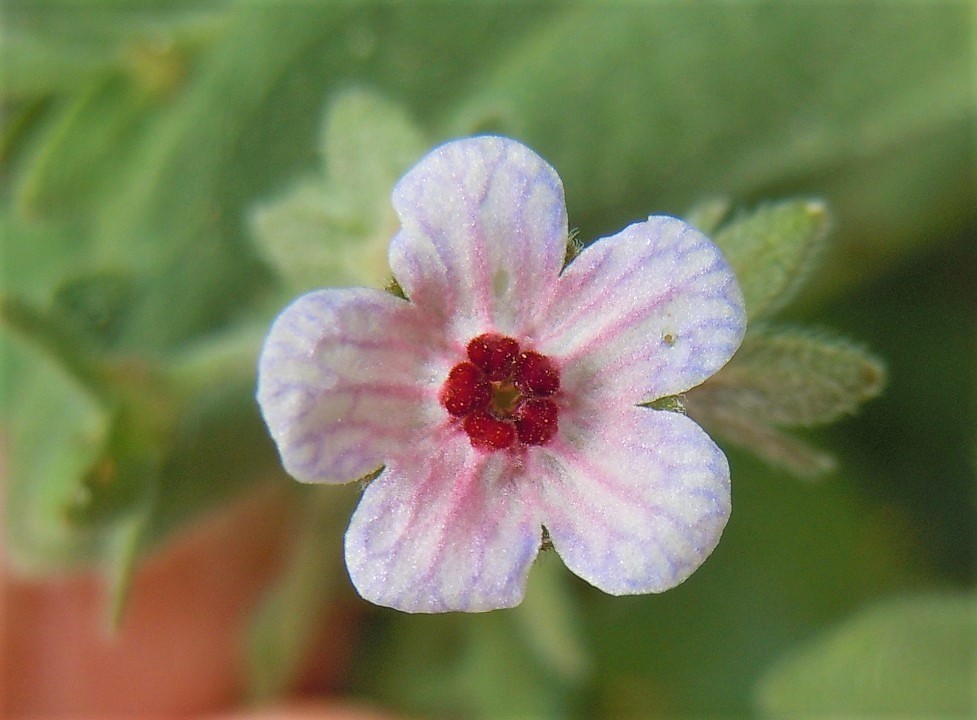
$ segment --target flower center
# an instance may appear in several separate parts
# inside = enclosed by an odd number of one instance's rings
[[[517,341],[510,337],[488,333],[472,339],[467,346],[467,359],[455,365],[450,371],[441,391],[440,402],[452,416],[462,419],[462,426],[474,447],[486,450],[498,450],[511,447],[518,442],[529,445],[544,445],[557,433],[558,408],[552,397],[560,388],[560,379],[558,367],[549,357],[533,351],[521,351]]]

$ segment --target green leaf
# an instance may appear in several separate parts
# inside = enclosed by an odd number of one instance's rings
[[[246,134],[253,117],[272,91],[345,12],[335,5],[284,10],[245,3],[230,6],[224,30],[209,52],[201,58],[179,96],[146,126],[115,196],[97,208],[95,242],[101,257],[123,260],[145,277],[144,290],[131,310],[124,334],[126,344],[148,352],[172,347],[192,335],[218,327],[252,295],[262,288],[262,268],[247,250],[240,229],[240,192],[259,181],[261,174],[237,175],[238,163],[252,151]]]
[[[322,148],[329,180],[335,192],[347,195],[353,202],[362,203],[362,210],[375,211],[378,205],[389,205],[393,184],[428,148],[429,143],[403,107],[374,92],[358,89],[344,91],[333,100],[324,125]]]
[[[390,195],[395,182],[426,148],[421,134],[401,107],[374,94],[361,90],[349,90],[337,97],[327,113],[322,142],[326,173],[302,183],[279,201],[258,206],[252,214],[252,226],[259,252],[296,293],[327,285],[382,285],[390,273],[386,256],[388,243],[398,225],[390,201]]]
[[[79,92],[58,100],[56,107],[35,134],[14,188],[16,208],[26,217],[55,216],[79,213],[116,183],[123,169],[140,123],[151,107],[141,90],[125,78],[113,77],[90,83]]]
[[[316,637],[315,629],[327,604],[348,581],[344,570],[342,545],[343,531],[358,495],[353,487],[345,488],[301,488],[300,527],[285,570],[262,600],[248,628],[247,645],[250,691],[256,702],[267,702],[280,696],[292,687],[310,650],[310,641]]]
[[[838,5],[829,3],[627,3],[596,6],[586,3],[572,5],[471,85],[471,93],[450,118],[449,133],[467,132],[481,118],[494,118],[493,128],[526,140],[558,169],[565,184],[572,221],[588,237],[598,237],[653,212],[679,212],[706,194],[731,195],[738,204],[784,192],[814,194],[827,200],[839,230],[817,282],[835,286],[878,272],[913,247],[962,230],[974,218],[972,140],[974,118],[971,3]]]
[[[715,231],[726,218],[730,210],[731,204],[727,198],[716,198],[701,201],[697,203],[683,216],[685,220],[705,234],[712,235]]]
[[[360,665],[366,672],[359,690],[410,715],[443,717],[508,718],[562,718],[570,715],[570,701],[577,686],[557,669],[565,663],[539,653],[541,638],[527,639],[527,617],[517,618],[512,609],[475,614],[405,615],[382,610],[380,616],[387,620],[370,644],[368,657]],[[573,648],[574,641],[563,647],[561,639],[556,647]]]
[[[809,426],[828,423],[856,411],[859,405],[881,393],[885,380],[884,364],[861,348],[843,339],[799,330],[766,330],[749,332],[741,347],[730,362],[706,382],[688,393],[689,411],[693,415],[705,405],[723,409],[725,413],[776,426]]]
[[[591,660],[585,649],[576,605],[570,589],[568,571],[554,552],[545,552],[537,559],[530,574],[526,595],[522,603],[512,610],[515,620],[521,627],[528,644],[541,664],[567,683],[580,683],[591,671]]]
[[[824,204],[814,201],[789,201],[777,204],[762,206],[753,212],[724,226],[714,237],[736,274],[745,298],[748,319],[752,320],[772,314],[790,301],[814,266],[823,249],[829,223],[829,216]]]
[[[58,287],[53,296],[51,313],[62,318],[63,322],[74,329],[78,334],[101,346],[110,347],[118,337],[135,293],[134,280],[123,273],[105,271],[98,273],[69,278]]]
[[[48,357],[27,348],[13,347],[5,343],[3,403],[10,430],[9,475],[5,512],[8,550],[18,566],[32,570],[61,568],[95,557],[100,537],[93,527],[77,522],[74,510],[90,502],[92,489],[83,480],[92,472],[97,472],[107,446],[111,428],[111,412],[93,394]]]
[[[885,382],[884,365],[861,348],[847,341],[821,333],[753,327],[732,360],[716,374],[684,395],[686,413],[711,433],[801,477],[814,478],[833,469],[836,464],[832,456],[782,432],[779,427],[823,425],[856,411],[860,404],[879,394]]]
[[[328,285],[375,284],[381,283],[384,272],[388,272],[384,245],[376,248],[370,243],[371,225],[350,203],[331,194],[322,180],[312,180],[299,185],[279,200],[256,207],[250,217],[256,247],[261,257],[276,273],[293,295]]]
[[[775,663],[762,677],[756,689],[757,703],[764,717],[777,718],[804,716],[909,717],[972,717],[977,709],[977,654],[977,600],[972,596],[923,596],[891,600],[871,607]]]
[[[254,400],[255,370],[258,355],[267,325],[247,324],[200,339],[170,356],[160,370],[177,411],[161,465],[156,503],[148,532],[150,541],[155,542],[204,511],[230,502],[239,494],[259,482],[283,477],[280,461]]]
[[[86,247],[80,240],[82,232],[77,223],[46,219],[29,221],[7,207],[0,207],[0,235],[3,239],[3,261],[0,267],[4,294],[19,297],[41,307],[50,302],[56,287],[87,261]]]
[[[38,95],[54,92],[72,91],[98,77],[121,71],[130,75],[147,89],[162,89],[182,75],[182,55],[193,47],[204,43],[216,32],[220,18],[219,5],[167,0],[150,3],[128,2],[88,2],[82,5],[55,0],[11,0],[4,4],[3,51],[5,93],[16,96]]]

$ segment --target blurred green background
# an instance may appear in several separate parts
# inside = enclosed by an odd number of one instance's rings
[[[291,563],[250,626],[251,681],[259,698],[287,690],[318,607],[336,602],[356,607],[356,638],[340,693],[412,717],[657,717],[828,714],[968,716],[977,704],[975,357],[977,286],[976,13],[974,2],[637,2],[577,3],[131,2],[8,0],[3,5],[0,227],[3,241],[3,430],[7,440],[5,544],[18,571],[43,573],[88,566],[103,567],[121,599],[135,563],[188,521],[259,484],[279,484],[293,494],[298,535]],[[315,257],[322,285],[384,282],[373,246],[389,237],[388,189],[409,161],[445,138],[485,131],[509,134],[536,149],[564,178],[571,224],[587,242],[655,212],[683,215],[705,199],[728,198],[735,213],[787,197],[822,198],[834,218],[829,245],[800,297],[772,322],[826,328],[865,344],[889,366],[886,393],[856,416],[803,437],[838,457],[838,468],[818,481],[802,481],[731,447],[734,514],[718,550],[689,581],[661,596],[610,598],[570,576],[553,553],[540,558],[522,608],[476,616],[414,617],[368,606],[351,596],[338,549],[353,495],[340,490],[299,488],[284,477],[253,402],[254,363],[265,327],[304,283],[287,273],[288,257]],[[346,126],[327,123],[350,92],[372,98]]]

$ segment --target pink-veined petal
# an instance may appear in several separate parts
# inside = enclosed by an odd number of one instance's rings
[[[435,335],[412,305],[383,291],[364,289],[335,289],[312,292],[297,299],[278,316],[265,342],[259,362],[257,398],[263,415],[288,473],[305,482],[349,482],[379,469],[391,454],[423,435],[444,417],[436,398],[442,379],[431,372],[424,353],[440,348]]]
[[[586,417],[568,418],[557,442],[537,456],[537,467],[545,476],[538,483],[543,519],[555,548],[570,570],[602,590],[617,595],[662,592],[682,582],[697,569],[717,544],[730,514],[729,468],[724,455],[699,426],[682,414],[628,406],[621,411]]]
[[[541,545],[542,530],[536,506],[523,501],[512,463],[506,453],[481,453],[472,449],[466,436],[446,425],[440,440],[406,450],[388,464],[382,474],[368,486],[347,530],[345,543],[346,561],[351,579],[362,597],[374,603],[409,612],[482,611],[515,606],[523,597],[528,571]]]
[[[411,301],[424,312],[441,318],[452,337],[471,337],[488,328],[510,335],[521,335],[534,321],[541,303],[545,306],[564,261],[568,231],[563,186],[554,169],[527,147],[504,137],[483,136],[448,142],[427,155],[399,181],[393,192],[393,203],[403,226],[391,243],[389,257],[393,273]]]
[[[563,273],[537,347],[560,360],[565,385],[580,394],[607,394],[636,404],[683,392],[711,376],[729,360],[743,339],[746,322],[743,297],[732,270],[716,246],[692,226],[672,217],[656,216],[629,226],[614,236],[598,240],[582,252]]]

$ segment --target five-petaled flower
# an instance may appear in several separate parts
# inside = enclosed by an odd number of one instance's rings
[[[347,569],[360,595],[375,603],[413,612],[482,611],[519,604],[531,565],[547,535],[568,568],[597,587],[615,595],[665,591],[686,579],[716,546],[730,512],[729,469],[723,453],[695,423],[681,413],[646,406],[700,384],[728,361],[744,337],[745,317],[741,290],[721,253],[704,235],[678,219],[657,215],[592,244],[565,266],[568,226],[562,183],[553,169],[530,149],[508,138],[484,136],[448,142],[429,153],[397,183],[392,197],[401,225],[388,250],[392,272],[407,299],[374,289],[325,289],[301,296],[277,318],[266,341],[259,365],[258,401],[287,471],[303,482],[345,483],[381,472],[367,485],[344,538]]]

